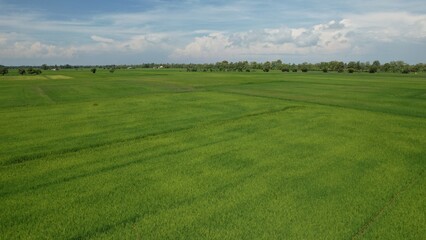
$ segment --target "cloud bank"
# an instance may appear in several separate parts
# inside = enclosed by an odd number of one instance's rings
[[[394,12],[392,13],[373,13],[362,15],[352,15],[345,19],[339,20],[333,20],[327,23],[318,24],[307,28],[290,28],[286,26],[275,28],[256,29],[243,32],[230,33],[218,32],[195,38],[185,46],[177,49],[172,53],[171,57],[178,60],[182,57],[188,59],[196,59],[200,61],[218,60],[222,57],[239,59],[248,56],[252,58],[261,55],[270,56],[285,55],[329,55],[334,56],[340,54],[358,56],[374,51],[377,46],[383,43],[398,43],[423,45],[426,41],[426,17],[422,15],[416,15],[403,12]]]
[[[222,5],[217,7],[218,1],[185,1],[178,4],[160,1],[148,1],[149,5],[146,10],[129,11],[129,9],[121,9],[117,12],[88,12],[59,18],[53,16],[45,11],[20,10],[16,4],[6,4],[0,0],[0,58],[0,64],[29,64],[52,63],[93,64],[156,62],[212,62],[224,60],[246,60],[261,61],[279,59],[293,62],[339,60],[404,60],[410,62],[426,62],[425,57],[419,53],[426,51],[426,14],[419,10],[419,1],[377,1],[369,5],[361,1],[350,5],[351,11],[345,3],[337,1],[329,5],[336,7],[325,10],[322,5],[312,1],[302,6],[296,0],[293,4],[270,1],[263,2],[249,1],[219,1]],[[374,10],[364,11],[367,5]],[[394,8],[385,7],[394,4]],[[122,5],[114,5],[115,9]]]

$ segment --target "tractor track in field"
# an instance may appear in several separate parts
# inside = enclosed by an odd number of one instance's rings
[[[137,159],[112,165],[106,167],[102,167],[92,171],[71,176],[60,178],[62,179],[56,179],[49,182],[42,183],[22,189],[15,189],[12,191],[1,193],[0,197],[6,197],[12,195],[30,191],[34,191],[48,187],[65,183],[81,179],[82,178],[90,177],[98,175],[120,169],[137,164],[143,163],[151,159],[157,159],[166,156],[178,154],[190,151],[201,147],[205,147],[226,141],[231,141],[235,139],[231,139],[229,140],[224,140],[211,142],[204,144],[170,151],[158,155],[150,156],[146,158],[137,158]]]
[[[385,111],[379,110],[375,111],[364,108],[351,107],[334,104],[324,103],[314,102],[312,101],[300,100],[275,96],[267,96],[258,94],[254,94],[239,92],[232,91],[228,91],[210,90],[213,92],[229,94],[247,96],[262,98],[279,100],[284,101],[299,103],[303,103],[308,104],[324,106],[341,108],[346,109],[350,109],[360,111],[365,111],[373,113],[380,113],[394,116],[398,116],[414,118],[425,119],[425,116],[399,113]]]
[[[71,240],[78,240],[89,239],[99,234],[108,232],[120,226],[125,226],[129,224],[133,224],[143,217],[143,216],[139,214],[135,214],[132,216],[115,223],[103,225],[99,227],[94,229],[76,236],[69,238]]]
[[[236,121],[248,118],[277,113],[283,112],[291,109],[300,108],[304,106],[288,106],[283,108],[248,114],[233,118],[209,122],[203,124],[188,126],[190,127],[183,127],[160,132],[147,134],[138,136],[131,138],[115,140],[116,141],[104,142],[87,145],[82,147],[78,147],[63,149],[59,151],[55,152],[43,152],[35,154],[27,155],[23,155],[7,159],[0,163],[0,167],[5,167],[26,162],[31,161],[50,156],[61,155],[69,153],[73,153],[82,151],[88,149],[100,148],[107,146],[112,146],[117,144],[131,142],[141,140],[152,137],[157,137],[159,136],[177,132],[181,132],[202,127],[207,127],[213,125]]]
[[[177,209],[183,206],[188,206],[195,203],[197,200],[209,198],[213,198],[219,194],[228,191],[232,190],[235,186],[239,186],[245,183],[250,180],[252,180],[255,174],[250,172],[242,175],[214,188],[210,191],[201,193],[197,195],[176,201],[166,207],[167,210]],[[157,209],[159,210],[151,211],[146,213],[136,214],[117,222],[106,224],[99,227],[94,228],[84,233],[79,234],[69,239],[75,240],[80,239],[89,239],[103,233],[106,233],[112,231],[117,228],[125,226],[131,224],[135,224],[139,221],[146,217],[153,216],[165,210],[163,209]],[[263,174],[267,173],[270,169],[265,167],[258,169],[256,175]]]
[[[46,100],[48,102],[52,104],[52,103],[56,103],[55,102],[45,91],[42,87],[38,86],[37,86],[33,88],[36,93],[42,98]]]
[[[367,220],[356,232],[350,239],[354,240],[362,238],[372,225],[388,212],[391,211],[400,198],[402,198],[403,194],[409,190],[415,185],[419,182],[423,175],[424,171],[425,170],[423,170],[410,181],[399,190],[390,197],[379,210],[373,213]]]

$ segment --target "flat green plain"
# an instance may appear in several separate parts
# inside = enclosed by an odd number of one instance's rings
[[[113,74],[103,69],[94,74],[86,70],[45,71],[40,76],[0,76],[0,239],[426,239],[426,233],[426,78],[426,74],[310,73],[253,72],[247,73],[188,73],[178,69],[146,70],[116,70]]]

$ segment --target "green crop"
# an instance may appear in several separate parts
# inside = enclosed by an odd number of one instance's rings
[[[69,70],[54,72],[45,71],[39,76],[0,76],[0,239],[395,239],[425,239],[426,159],[426,75],[376,74],[251,72],[247,73],[188,73],[178,69],[146,70],[116,70],[114,74],[100,68],[94,75],[87,69],[83,71]]]

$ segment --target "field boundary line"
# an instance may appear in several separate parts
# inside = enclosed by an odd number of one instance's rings
[[[393,209],[394,205],[398,202],[399,199],[401,199],[403,194],[409,190],[415,185],[419,182],[423,175],[424,170],[423,172],[422,170],[419,174],[412,179],[399,190],[390,197],[380,209],[372,214],[367,220],[356,232],[351,238],[352,240],[359,239],[365,235],[365,234],[375,222],[376,222],[383,216],[388,212]]]
[[[261,95],[245,93],[228,91],[224,91],[212,90],[213,92],[217,92],[221,93],[248,96],[261,98],[274,99],[284,101],[294,102],[301,103],[316,105],[332,107],[336,107],[346,109],[350,109],[358,111],[364,111],[372,113],[381,114],[385,114],[395,116],[399,116],[412,118],[421,119],[425,119],[426,117],[414,115],[410,115],[397,113],[394,113],[382,111],[374,111],[362,108],[357,108],[339,105],[322,103],[292,99],[288,98],[276,97]]]
[[[86,99],[80,101],[66,102],[57,102],[52,99],[53,102],[49,104],[35,104],[37,105],[23,104],[19,105],[2,107],[0,110],[0,113],[6,113],[23,112],[28,110],[28,108],[47,107],[54,105],[58,106],[65,105],[89,104],[93,104],[93,102],[102,102],[100,101],[111,99],[107,97],[98,97],[100,98]],[[119,99],[129,99],[143,97],[147,95],[157,96],[156,95],[180,94],[197,93],[206,92],[206,90],[200,89],[195,90],[190,90],[170,92],[165,91],[151,92],[139,94],[129,95],[123,96],[119,96],[110,101],[113,101]]]

